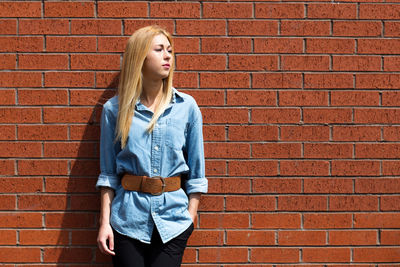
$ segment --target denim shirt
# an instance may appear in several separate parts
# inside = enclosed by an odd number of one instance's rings
[[[97,189],[102,186],[113,188],[115,193],[111,208],[110,224],[119,233],[141,241],[145,243],[150,243],[152,232],[155,225],[164,243],[183,233],[193,222],[188,211],[188,195],[195,192],[207,193],[208,182],[205,176],[205,167],[202,128],[202,119],[200,111],[194,99],[189,95],[179,92],[174,87],[172,101],[157,121],[152,133],[147,133],[147,127],[154,113],[138,101],[135,107],[134,115],[125,148],[121,149],[121,142],[115,142],[115,130],[118,111],[118,95],[104,103],[101,120],[100,155],[100,167],[101,171],[96,185]],[[164,193],[158,196],[134,191],[126,191],[121,185],[121,175],[125,172],[138,175],[170,177],[184,174],[185,179],[181,180],[184,189]]]

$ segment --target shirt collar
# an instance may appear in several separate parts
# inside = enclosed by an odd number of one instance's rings
[[[178,101],[182,101],[183,100],[183,96],[182,93],[177,90],[173,87],[172,88],[172,97],[171,102],[168,107],[170,106],[178,100]],[[145,110],[148,108],[140,102],[140,99],[138,99],[136,103],[136,109],[139,110]]]

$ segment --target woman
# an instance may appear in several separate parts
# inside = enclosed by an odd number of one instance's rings
[[[177,91],[172,86],[174,59],[171,35],[159,26],[148,26],[138,30],[129,38],[123,58],[118,94],[104,104],[101,121],[100,158],[101,171],[96,186],[101,189],[101,203],[100,226],[97,241],[101,252],[112,256],[114,266],[164,266],[180,266],[187,240],[192,232],[201,193],[207,192],[207,180],[205,176],[201,113],[194,99],[188,95]]]

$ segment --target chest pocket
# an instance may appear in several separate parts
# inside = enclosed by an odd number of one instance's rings
[[[166,146],[175,150],[182,150],[185,144],[186,140],[187,123],[180,121],[176,119],[169,119],[166,121],[165,136],[165,142]]]

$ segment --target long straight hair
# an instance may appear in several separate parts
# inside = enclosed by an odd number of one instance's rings
[[[153,39],[157,35],[162,34],[166,36],[173,48],[172,37],[164,28],[154,25],[142,28],[134,32],[133,34],[129,39],[124,53],[118,89],[119,108],[116,129],[116,140],[121,140],[121,146],[123,149],[126,145],[136,103],[140,97],[143,89],[143,81],[142,68]],[[160,102],[156,108],[147,129],[150,134],[153,131],[155,124],[170,102],[172,97],[172,84],[174,61],[172,60],[169,75],[163,81],[163,93]],[[172,50],[171,57],[174,58],[174,53]]]

